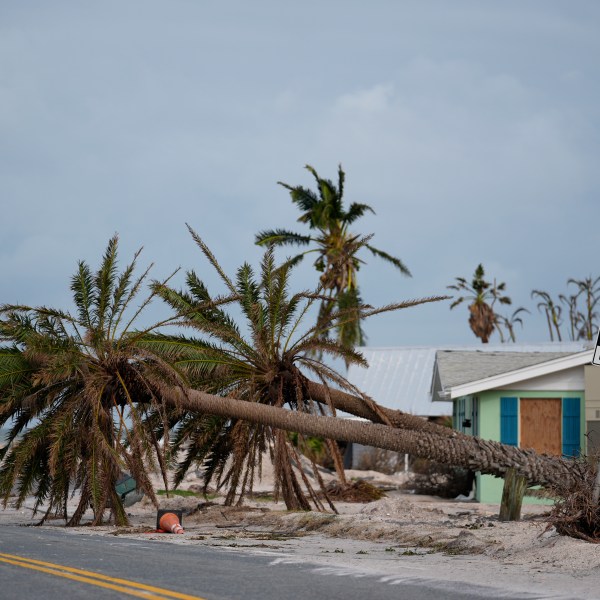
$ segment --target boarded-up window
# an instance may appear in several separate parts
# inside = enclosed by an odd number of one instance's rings
[[[560,456],[562,454],[561,423],[561,398],[521,398],[520,403],[520,448],[532,448],[538,452]]]

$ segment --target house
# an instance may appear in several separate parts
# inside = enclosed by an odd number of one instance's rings
[[[600,368],[590,365],[594,350],[585,350],[586,345],[573,352],[573,346],[556,344],[543,349],[516,349],[499,352],[488,349],[481,351],[438,350],[436,354],[432,391],[433,400],[453,401],[453,426],[465,433],[553,455],[576,456],[588,452],[597,442],[593,441],[588,445],[588,436],[600,442],[600,394],[600,374],[594,370]],[[503,481],[492,476],[476,474],[475,498],[481,502],[497,503],[501,500]]]

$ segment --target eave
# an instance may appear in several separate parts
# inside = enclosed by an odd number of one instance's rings
[[[446,388],[438,394],[440,399],[451,400],[464,396],[492,389],[501,389],[506,386],[552,373],[591,363],[594,353],[594,349],[567,356],[482,379]]]

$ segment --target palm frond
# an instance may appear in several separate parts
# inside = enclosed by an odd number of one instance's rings
[[[94,281],[91,271],[86,263],[79,261],[77,273],[71,278],[71,287],[80,323],[84,329],[92,329],[94,325],[92,315],[94,300]]]
[[[411,276],[411,274],[409,270],[401,260],[397,258],[392,256],[385,252],[375,248],[367,243],[366,247],[370,250],[372,254],[389,262],[398,268],[404,275]]]
[[[363,216],[368,212],[375,214],[373,208],[366,204],[358,203],[352,203],[349,207],[345,214],[344,221],[347,224],[351,224],[359,218]]]
[[[312,236],[303,235],[282,229],[275,229],[273,230],[264,230],[255,235],[255,243],[262,246],[271,245],[281,246],[290,245],[309,245],[313,240]]]
[[[220,265],[210,250],[196,232],[192,229],[190,225],[186,224],[187,227],[194,240],[210,263],[217,272],[232,294],[237,293],[234,285],[224,272]]]

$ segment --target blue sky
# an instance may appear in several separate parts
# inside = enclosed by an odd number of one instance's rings
[[[193,268],[210,283],[216,280],[186,231],[186,221],[202,236],[230,274],[246,259],[256,264],[262,252],[252,244],[257,230],[278,227],[303,230],[288,194],[275,182],[310,185],[313,180],[303,167],[308,162],[326,177],[335,178],[339,162],[347,173],[346,200],[369,203],[378,213],[359,222],[363,233],[374,233],[372,244],[402,258],[414,275],[404,279],[385,263],[372,257],[360,274],[364,300],[374,304],[443,293],[456,276],[470,277],[480,261],[490,277],[505,282],[515,305],[529,308],[519,342],[548,341],[545,322],[529,292],[540,288],[555,296],[569,291],[566,279],[600,275],[597,253],[600,216],[598,189],[600,102],[600,4],[594,1],[372,1],[279,2],[195,1],[57,2],[0,3],[0,302],[69,306],[69,280],[79,258],[97,264],[109,238],[118,231],[123,263],[143,245],[142,264],[154,262],[153,275],[159,279],[178,267]],[[447,301],[375,318],[365,326],[372,346],[477,343],[468,326],[466,305],[450,311]],[[315,277],[309,263],[298,270],[295,288],[312,287]]]

